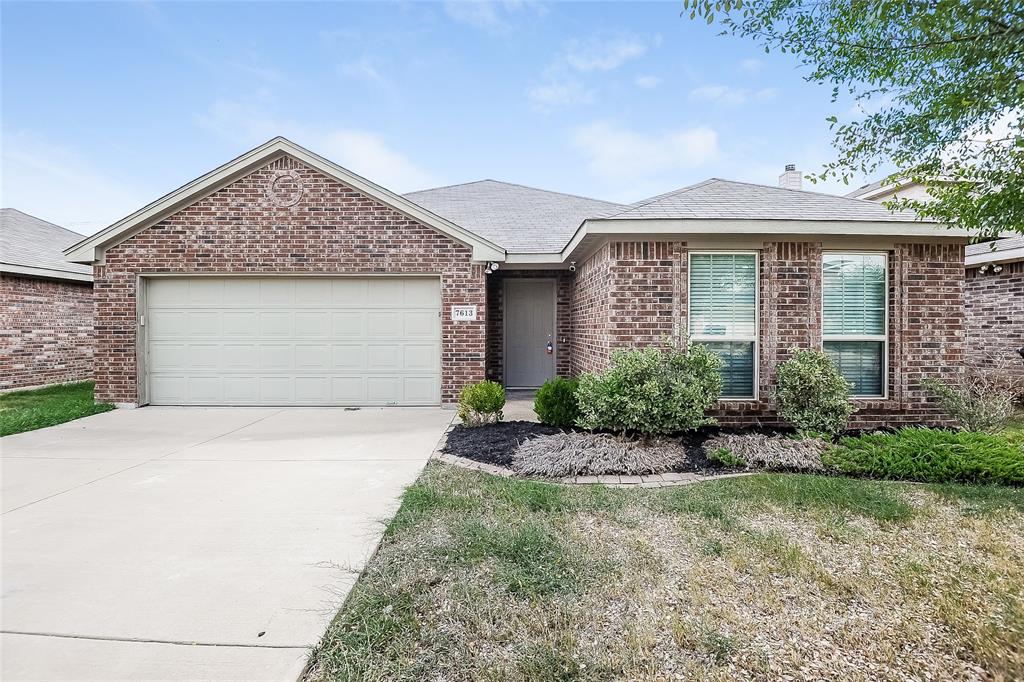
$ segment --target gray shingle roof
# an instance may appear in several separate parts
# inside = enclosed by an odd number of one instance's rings
[[[626,206],[615,203],[544,190],[493,180],[482,180],[469,183],[419,191],[403,195],[408,199],[434,213],[511,251],[519,253],[549,253],[561,250],[570,239],[584,219],[597,217],[624,210]]]
[[[51,277],[82,280],[84,275],[91,279],[92,267],[71,263],[65,260],[62,250],[83,239],[83,235],[34,217],[12,208],[2,208],[0,212],[0,271],[19,272]]]
[[[971,244],[966,247],[966,255],[971,256],[979,256],[989,254],[996,254],[1007,250],[1024,248],[1024,235],[1000,239],[993,241],[975,244]]]
[[[907,211],[893,213],[879,203],[827,194],[711,178],[702,182],[642,201],[611,217],[615,219],[670,218],[691,219],[739,219],[849,221],[916,221],[915,213]]]

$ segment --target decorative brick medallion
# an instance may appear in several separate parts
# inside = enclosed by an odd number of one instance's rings
[[[295,170],[288,169],[275,171],[267,183],[266,194],[272,204],[279,207],[290,207],[298,204],[303,195],[304,187],[301,178]]]

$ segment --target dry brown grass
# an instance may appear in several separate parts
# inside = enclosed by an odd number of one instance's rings
[[[931,487],[795,475],[762,475],[673,489],[637,491],[563,487],[502,479],[434,463],[408,493],[384,543],[313,657],[311,680],[797,680],[1022,679],[1024,669],[1024,491],[1003,488]]]

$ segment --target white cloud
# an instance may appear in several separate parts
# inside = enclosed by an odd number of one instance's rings
[[[383,136],[376,132],[349,128],[322,128],[308,126],[289,119],[276,116],[268,112],[268,103],[259,104],[260,97],[247,100],[219,100],[212,105],[209,112],[197,118],[200,126],[242,146],[252,147],[280,134],[310,149],[323,153],[327,158],[360,175],[395,192],[401,193],[436,184],[430,173],[391,146]]]
[[[563,54],[563,59],[571,68],[581,72],[600,71],[610,71],[633,59],[643,56],[652,45],[660,44],[660,36],[649,40],[635,36],[619,35],[612,35],[601,33],[585,39],[574,39],[567,42]]]
[[[526,93],[534,108],[545,113],[556,108],[589,103],[594,100],[595,91],[586,84],[584,77],[591,72],[607,72],[643,55],[653,46],[660,44],[660,35],[648,39],[618,34],[597,33],[586,39],[573,39],[568,41],[543,72],[539,83],[532,85]],[[654,88],[661,80],[654,76],[643,76],[635,82],[640,87]]]
[[[774,88],[765,88],[754,91],[746,88],[740,88],[724,85],[706,85],[692,89],[688,95],[692,99],[726,105],[738,105],[743,104],[752,99],[756,101],[766,101],[775,97],[779,92]]]
[[[12,207],[83,234],[92,234],[136,210],[158,194],[135,186],[129,180],[108,175],[91,161],[88,156],[71,147],[59,144],[27,131],[4,135],[2,163],[2,205]]]
[[[755,74],[760,72],[765,64],[760,60],[751,58],[749,59],[745,59],[741,61],[739,66],[741,71],[750,74]]]
[[[361,80],[369,83],[381,85],[386,85],[388,82],[370,58],[364,55],[360,59],[350,62],[343,63],[338,66],[338,73],[344,77],[356,80]]]
[[[585,104],[593,101],[593,92],[586,89],[580,81],[573,79],[561,79],[550,75],[546,81],[528,89],[527,94],[535,109],[546,112],[560,107],[564,107],[576,104]]]
[[[637,77],[634,82],[636,86],[645,89],[655,89],[661,82],[661,78],[653,75],[643,75]]]
[[[720,154],[717,131],[703,126],[651,134],[630,130],[606,121],[599,121],[577,129],[571,136],[571,144],[585,156],[588,171],[604,180],[640,183],[656,177],[699,167],[717,158]]]
[[[482,30],[494,33],[503,33],[508,31],[512,28],[511,19],[514,14],[528,7],[538,16],[546,16],[548,10],[543,3],[524,0],[445,0],[444,7],[446,14],[454,21]]]

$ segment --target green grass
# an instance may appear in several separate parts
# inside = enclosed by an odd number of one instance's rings
[[[612,489],[599,486],[562,486],[498,477],[434,463],[409,490],[382,543],[312,657],[308,680],[541,680],[690,679],[694,680],[773,679],[786,670],[813,669],[822,679],[859,678],[849,661],[871,668],[880,679],[972,677],[1020,679],[1024,676],[1024,635],[1018,603],[1024,588],[1024,490],[989,486],[929,485],[808,475],[762,474],[665,489]],[[851,654],[838,659],[829,653],[840,650]]]
[[[0,437],[51,426],[114,409],[114,405],[103,403],[95,403],[93,396],[93,381],[53,386],[35,390],[11,392],[0,396]]]

